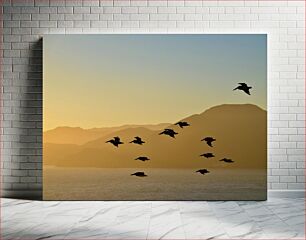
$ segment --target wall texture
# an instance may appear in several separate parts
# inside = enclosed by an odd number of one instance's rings
[[[232,1],[168,0],[127,0],[121,1],[113,0],[5,0],[2,1],[3,21],[1,52],[3,57],[1,67],[2,76],[1,99],[1,160],[2,196],[30,195],[36,193],[40,194],[42,187],[42,38],[44,34],[55,34],[127,32],[135,33],[142,32],[158,32],[241,33],[268,33],[269,43],[268,109],[269,125],[269,137],[268,188],[274,190],[304,190],[305,186],[305,34],[305,1]]]

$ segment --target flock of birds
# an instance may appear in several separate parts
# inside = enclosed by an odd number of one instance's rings
[[[244,83],[239,83],[239,86],[232,90],[240,90],[244,92],[249,95],[251,95],[250,92],[251,87]],[[178,133],[173,130],[174,129],[167,128],[158,134],[161,135],[166,135],[170,137],[175,138],[175,137]],[[119,145],[124,144],[121,140],[120,137],[117,136],[112,139],[106,141],[106,143],[110,143],[116,147],[119,147]],[[217,141],[216,140],[216,139],[210,136],[204,138],[200,141],[205,141],[206,143],[209,147],[213,147],[213,142]],[[137,136],[130,142],[128,142],[139,145],[143,145],[146,141],[143,141],[141,137]],[[187,122],[185,121],[180,121],[178,122],[173,125],[177,125],[181,128],[187,127],[191,125]],[[204,157],[208,159],[216,156],[213,153],[209,152],[208,153],[204,153],[200,155],[200,157]],[[136,172],[130,175],[132,176],[143,177],[147,177],[148,175],[143,172]],[[148,161],[151,159],[145,156],[140,156],[134,159],[143,162]],[[204,175],[211,172],[206,169],[200,169],[195,172]],[[226,163],[234,163],[233,159],[224,158],[218,161],[220,161]]]

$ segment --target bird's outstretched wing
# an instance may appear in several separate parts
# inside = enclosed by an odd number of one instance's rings
[[[243,90],[246,94],[251,95],[249,89],[250,88],[245,88],[247,89],[243,89]]]
[[[246,83],[240,83],[238,84],[244,87],[248,87]]]

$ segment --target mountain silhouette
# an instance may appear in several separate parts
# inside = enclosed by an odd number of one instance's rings
[[[177,119],[177,121],[186,121],[191,125],[179,133],[174,142],[172,138],[159,135],[160,130],[154,130],[143,127],[128,127],[114,131],[80,145],[48,143],[48,138],[44,145],[44,164],[68,167],[90,167],[113,168],[135,168],[139,167],[139,162],[131,160],[138,156],[146,155],[155,160],[146,162],[146,168],[195,168],[199,169],[204,167],[211,168],[266,168],[267,160],[267,112],[255,105],[249,104],[224,104],[209,109],[200,114],[195,114],[184,119]],[[217,157],[206,161],[198,157],[201,153],[211,151],[212,148],[200,141],[205,136],[214,136],[218,141],[218,146],[214,148],[214,155]],[[123,144],[118,149],[105,142],[114,136],[119,136],[123,142],[128,142],[136,136],[141,136],[147,143],[140,147],[135,144]],[[232,159],[235,159],[235,164],[225,164],[219,161],[223,156],[227,156]],[[161,128],[168,128],[179,129],[178,125],[170,124]]]
[[[160,130],[170,125],[169,123],[163,123],[159,124],[152,125],[154,124],[140,125],[125,125],[117,127],[109,127],[99,128],[85,129],[78,127],[58,127],[54,129],[46,131],[43,134],[44,143],[65,144],[75,144],[80,145],[84,144],[88,142],[110,134],[113,132],[125,129],[130,128],[144,127],[151,130]]]

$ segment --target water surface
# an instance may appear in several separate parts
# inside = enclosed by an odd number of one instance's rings
[[[126,168],[63,168],[44,166],[44,188],[43,192],[45,200],[266,200],[266,170],[262,169],[208,169],[212,172],[204,176],[194,172],[198,169],[172,169],[150,168],[146,169]],[[137,171],[143,171],[149,176],[141,178],[129,175]]]

